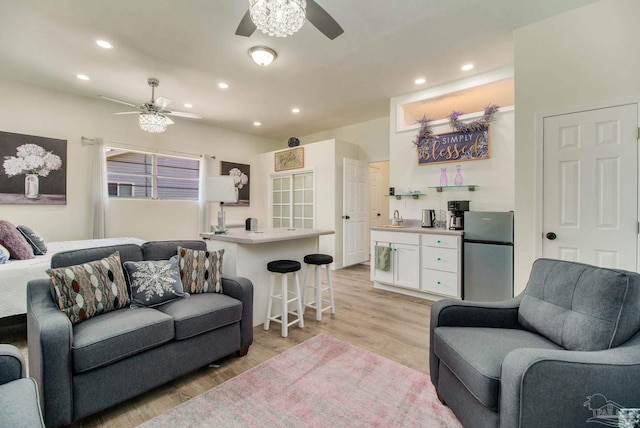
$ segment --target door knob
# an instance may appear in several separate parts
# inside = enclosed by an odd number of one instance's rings
[[[351,216],[345,215],[343,216],[342,217],[342,218],[347,220],[351,218],[349,217]]]
[[[546,238],[550,240],[554,240],[558,237],[557,236],[554,232],[549,232],[546,234]]]
[[[379,213],[377,213],[378,218],[380,216],[382,215]]]

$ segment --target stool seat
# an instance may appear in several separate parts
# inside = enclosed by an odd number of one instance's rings
[[[287,273],[299,271],[301,269],[301,265],[298,261],[290,260],[278,260],[274,261],[268,262],[267,266],[267,270],[271,272],[280,273]]]
[[[329,264],[333,263],[333,257],[329,255],[323,254],[309,254],[304,257],[304,263],[309,264],[318,265],[322,265]]]

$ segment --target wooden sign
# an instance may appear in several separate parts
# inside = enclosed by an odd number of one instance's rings
[[[472,160],[489,159],[489,128],[477,131],[463,132],[457,131],[435,135],[430,141],[417,149],[418,155],[418,165],[425,165],[450,162],[456,162]]]

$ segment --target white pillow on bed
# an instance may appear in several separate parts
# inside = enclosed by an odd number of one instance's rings
[[[10,255],[9,251],[4,247],[5,246],[0,245],[0,264],[3,264],[8,263]]]

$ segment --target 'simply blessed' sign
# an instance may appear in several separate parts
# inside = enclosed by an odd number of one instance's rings
[[[423,165],[450,162],[456,162],[470,160],[486,159],[489,158],[489,127],[485,129],[467,132],[456,131],[433,136],[428,142],[417,148],[418,156],[418,164]]]

